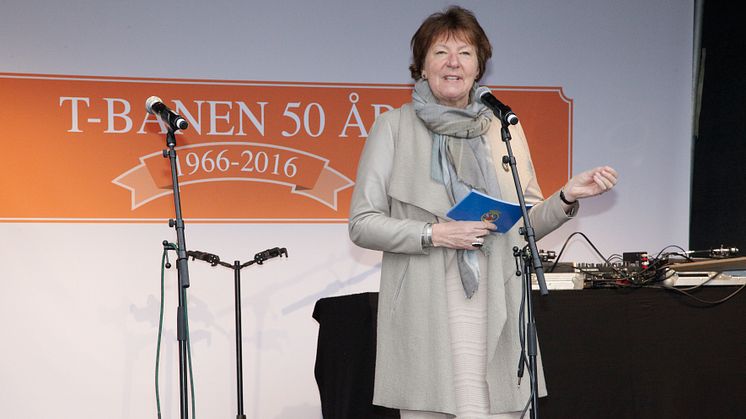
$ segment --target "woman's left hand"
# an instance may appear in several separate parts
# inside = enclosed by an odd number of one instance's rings
[[[608,166],[602,166],[583,172],[572,177],[562,189],[565,197],[569,201],[595,196],[603,193],[613,188],[617,181],[618,174],[614,169]]]

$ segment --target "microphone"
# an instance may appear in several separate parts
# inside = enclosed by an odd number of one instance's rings
[[[183,130],[189,127],[186,120],[166,106],[160,98],[156,96],[151,96],[146,101],[146,109],[148,113],[158,116],[163,121],[167,123],[172,131],[179,129]]]
[[[722,246],[718,249],[711,249],[710,252],[711,257],[716,258],[722,258],[735,257],[739,252],[739,248],[724,248]]]
[[[514,125],[519,122],[518,118],[511,109],[511,108],[499,101],[491,92],[489,88],[485,86],[481,86],[476,90],[476,94],[480,101],[494,112],[495,115],[502,121],[507,124]]]
[[[724,248],[721,244],[721,248],[716,248],[701,250],[690,250],[685,252],[686,255],[707,254],[707,257],[714,258],[725,258],[734,257],[739,254],[739,249],[734,247],[728,248]]]
[[[199,259],[207,262],[211,264],[211,266],[216,266],[220,261],[219,256],[212,254],[204,252],[198,251],[187,251],[187,257],[191,256],[193,259]]]

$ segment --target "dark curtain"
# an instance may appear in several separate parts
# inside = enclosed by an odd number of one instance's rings
[[[690,233],[690,249],[703,249],[721,246],[734,247],[746,252],[746,131],[746,22],[746,12],[740,3],[709,0],[704,3],[702,35],[702,45],[704,57],[704,79],[699,120],[699,132],[695,134],[692,174]]]

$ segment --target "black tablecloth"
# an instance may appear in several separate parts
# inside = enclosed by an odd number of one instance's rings
[[[366,293],[337,297],[325,298],[318,301],[314,309],[313,316],[319,323],[319,331],[315,370],[315,376],[319,389],[324,419],[399,418],[399,411],[372,405],[376,341],[377,293]]]
[[[540,400],[539,413],[540,418],[746,418],[746,289],[724,304],[709,307],[674,292],[656,289],[555,291],[544,297],[534,294],[535,313],[549,396]],[[317,303],[314,316],[320,323],[316,371],[325,419],[398,417],[396,411],[371,406],[373,370],[375,359],[375,317],[378,294],[369,293],[321,299]],[[695,293],[700,298],[716,300],[734,291],[734,287],[709,287]]]

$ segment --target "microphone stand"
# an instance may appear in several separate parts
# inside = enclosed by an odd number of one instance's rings
[[[547,295],[548,293],[538,249],[536,245],[535,233],[530,221],[523,191],[517,170],[516,161],[510,142],[512,138],[508,128],[510,124],[502,114],[494,112],[501,122],[502,126],[501,130],[502,140],[506,144],[507,154],[502,159],[502,163],[510,165],[512,175],[524,222],[524,226],[518,230],[528,243],[528,250],[524,246],[523,250],[514,249],[514,255],[522,258],[524,285],[523,295],[525,307],[528,314],[527,324],[522,323],[521,327],[527,327],[527,333],[523,335],[527,337],[529,371],[531,388],[531,410],[530,419],[538,419],[538,374],[537,365],[538,347],[535,322],[531,294],[532,287],[531,280],[531,270],[536,274],[541,295]],[[519,377],[521,376],[524,359],[524,349],[522,349],[519,371]]]
[[[239,260],[235,260],[233,264],[227,263],[220,260],[219,256],[201,251],[186,251],[187,256],[207,262],[214,266],[220,265],[232,269],[234,273],[235,324],[236,330],[236,351],[237,397],[237,419],[247,419],[244,413],[243,398],[243,370],[242,349],[241,294],[240,285],[241,279],[240,270],[255,263],[262,265],[265,260],[283,255],[288,256],[286,249],[275,247],[256,254],[252,260],[242,264]]]
[[[178,291],[177,326],[177,336],[179,351],[179,376],[180,398],[180,418],[188,419],[188,407],[187,376],[188,344],[187,340],[188,332],[188,323],[186,305],[186,289],[190,286],[188,268],[188,261],[184,231],[184,223],[182,215],[178,179],[176,145],[174,130],[169,128],[166,139],[168,149],[163,149],[163,157],[170,160],[175,211],[176,219],[169,219],[169,227],[175,227],[177,235],[177,260],[176,264],[179,282]]]

